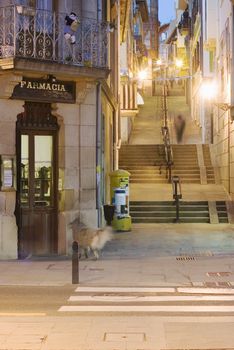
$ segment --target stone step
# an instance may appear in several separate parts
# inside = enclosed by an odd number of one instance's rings
[[[146,213],[165,212],[175,212],[176,208],[174,204],[174,206],[171,205],[165,206],[160,205],[156,206],[137,206],[131,205],[131,209],[129,209],[133,212],[137,212],[139,213],[141,212]],[[207,212],[208,208],[208,205],[200,206],[184,206],[180,204],[180,207],[181,211],[186,212],[194,212],[195,210],[199,212],[203,212],[205,209]]]
[[[185,173],[179,174],[175,172],[172,172],[173,176],[179,175],[180,179],[200,179],[200,174],[198,173],[197,175],[196,173],[192,174],[184,172]]]
[[[152,166],[154,165],[148,165],[144,166],[144,169],[142,169],[142,167],[138,165],[131,165],[127,166],[127,165],[123,168],[125,169],[131,171],[129,170],[134,171],[142,170],[147,171],[155,171],[155,172],[159,171],[160,166],[158,165]]]
[[[184,184],[182,183],[186,184],[184,183],[188,184],[190,183],[193,184],[200,184],[200,180],[201,179],[197,180],[192,179],[194,180],[181,179],[181,183]]]
[[[177,175],[184,174],[195,174],[193,175],[197,174],[200,175],[200,170],[198,169],[191,170],[187,169],[172,169],[172,172],[175,174],[179,174]]]
[[[136,218],[134,217],[141,218],[145,218],[164,217],[168,217],[166,218],[172,217],[176,217],[176,211],[172,212],[159,212],[161,211],[153,212],[134,212],[130,211],[130,214],[132,218]],[[205,218],[209,218],[209,212],[204,211],[196,212],[184,212],[181,210],[180,210],[179,214],[181,218],[195,218],[200,217]]]
[[[143,184],[161,184],[166,183],[164,184],[168,183],[168,180],[167,179],[163,180],[165,179],[157,179],[159,180],[155,179],[154,180],[138,179],[134,179],[129,181],[131,182],[129,183],[136,184],[136,183]]]
[[[137,175],[146,174],[149,176],[151,175],[153,176],[157,174],[160,175],[159,172],[159,167],[155,167],[155,169],[133,169],[131,173],[131,176]]]
[[[172,223],[176,222],[176,218],[167,218],[159,217],[157,218],[134,218],[132,219],[132,223],[137,224],[145,224],[150,223],[148,224],[157,223]],[[208,218],[202,218],[196,217],[198,218],[182,218],[178,221],[181,223],[210,223],[210,219]]]
[[[159,179],[164,177],[166,175],[164,175],[157,173],[149,173],[145,172],[139,173],[132,172],[131,175],[131,179],[139,178],[140,179],[145,179],[143,178],[148,179],[159,178]]]
[[[170,206],[174,205],[174,201],[130,201],[130,206],[133,205],[137,206],[137,205],[141,206],[143,205],[147,206],[158,205],[166,206],[170,205]],[[183,205],[185,206],[189,205],[190,206],[194,206],[196,207],[197,205],[202,206],[206,205],[207,206],[208,206],[208,202],[206,201],[180,201],[180,205],[183,206]]]

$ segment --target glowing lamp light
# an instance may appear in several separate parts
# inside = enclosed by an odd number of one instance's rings
[[[147,78],[147,71],[145,70],[141,70],[143,71],[139,71],[138,74],[138,78],[139,80],[143,80]]]
[[[162,65],[162,60],[160,59],[159,58],[156,62],[156,63],[158,66]]]
[[[218,86],[216,82],[215,81],[211,81],[209,82],[205,82],[202,84],[200,92],[201,92],[201,97],[208,100],[214,99],[217,95],[218,91]]]
[[[176,67],[181,68],[183,65],[183,61],[180,59],[176,59],[175,63]]]

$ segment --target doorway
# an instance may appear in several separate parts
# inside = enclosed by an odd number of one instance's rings
[[[16,215],[18,227],[18,242],[19,258],[23,258],[29,255],[35,255],[39,256],[56,254],[58,242],[57,236],[58,197],[57,198],[58,178],[58,163],[57,159],[58,151],[58,127],[56,117],[51,114],[51,108],[50,104],[44,103],[26,102],[24,106],[25,112],[18,115],[17,120],[16,134],[17,146],[17,196]]]

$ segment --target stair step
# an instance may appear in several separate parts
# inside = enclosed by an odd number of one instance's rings
[[[155,206],[143,206],[141,207],[132,205],[130,209],[130,211],[135,212],[139,212],[137,213],[144,212],[152,213],[157,212],[163,212],[172,211],[172,212],[176,210],[176,207],[174,206],[161,206],[163,205]],[[184,212],[195,212],[195,210],[199,212],[201,212],[205,210],[208,210],[208,205],[200,206],[198,207],[197,205],[196,207],[192,206],[184,206],[180,205],[180,210]]]
[[[148,206],[153,205],[174,205],[175,202],[173,201],[130,201],[130,206],[133,205],[140,205],[140,206],[144,205]],[[206,201],[180,201],[180,205],[189,205],[193,206],[202,205],[200,206],[207,205],[208,207],[208,202]]]
[[[136,224],[139,223],[145,223],[143,224],[152,223],[173,223],[176,221],[175,218],[133,218],[132,222]],[[210,223],[210,220],[207,218],[183,218],[179,220],[179,223]]]
[[[143,179],[145,180],[130,180],[130,183],[135,184],[133,183],[145,184],[143,183],[148,184],[160,184],[167,183],[169,182],[165,179],[164,181],[163,179],[159,180],[147,180]]]
[[[133,217],[141,218],[145,218],[164,217],[174,217],[176,216],[176,212],[149,212],[151,213],[143,212],[134,212],[130,211],[130,215]],[[195,217],[209,218],[209,214],[208,210],[207,212],[184,212],[180,210],[180,217],[187,218],[197,218]]]

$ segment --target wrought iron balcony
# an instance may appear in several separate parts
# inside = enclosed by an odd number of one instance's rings
[[[77,66],[83,66],[101,68],[108,68],[108,23],[86,18],[81,19],[77,30],[74,34],[76,39],[74,45],[64,36],[65,18],[65,13],[58,13],[21,6],[0,7],[0,61],[5,58],[24,58],[48,62],[53,62]]]

